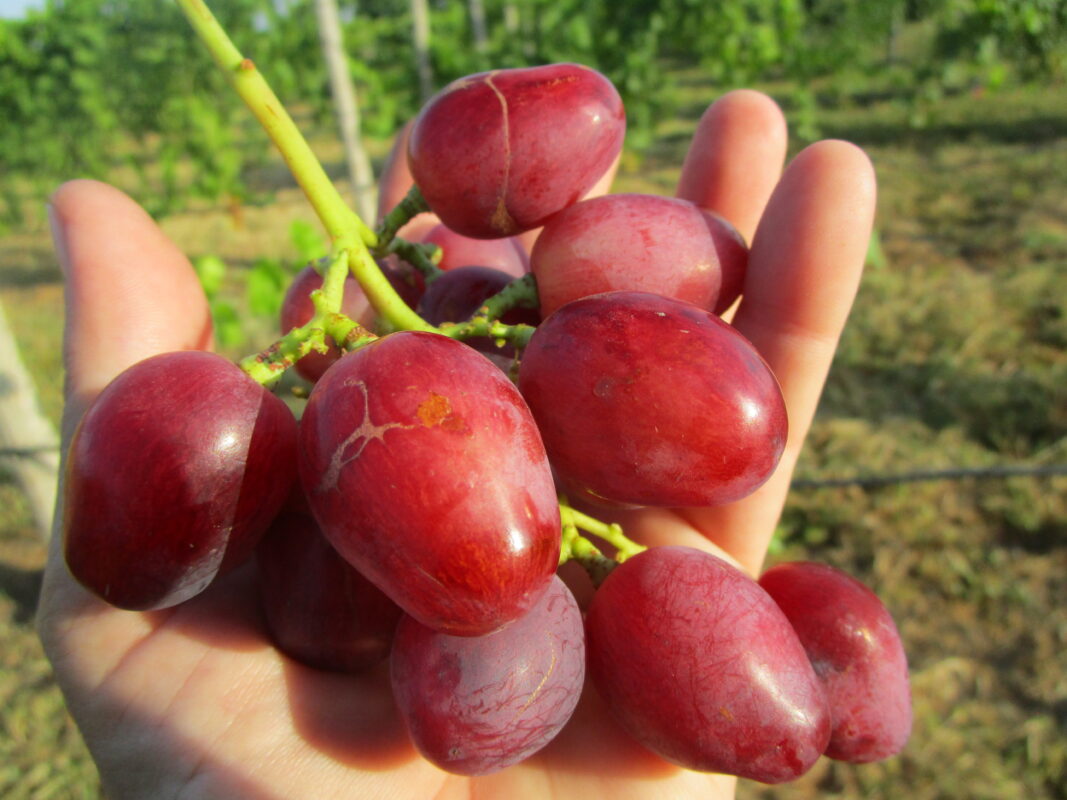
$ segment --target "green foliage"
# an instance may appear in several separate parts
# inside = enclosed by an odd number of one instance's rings
[[[997,74],[1012,65],[1029,78],[1062,77],[1067,66],[1067,5],[1060,0],[946,0],[941,11],[936,47],[938,54],[947,59],[973,61]]]
[[[313,225],[303,220],[295,220],[290,226],[289,232],[291,241],[298,253],[302,262],[309,262],[316,261],[328,255],[327,248],[322,236]]]
[[[790,82],[783,102],[802,141],[820,136],[823,105],[871,75],[909,101],[915,127],[933,124],[945,96],[960,90],[995,89],[1016,80],[1061,80],[1067,70],[1067,4],[1059,0],[887,0],[873,4],[842,0],[636,0],[484,0],[489,39],[475,43],[466,0],[439,0],[431,4],[431,55],[437,86],[474,71],[573,60],[602,70],[618,87],[627,107],[630,148],[644,149],[658,120],[678,114],[681,99],[664,72],[677,66],[694,67],[720,87],[774,80]],[[0,20],[0,171],[6,179],[0,191],[0,225],[18,223],[29,199],[41,200],[58,181],[81,175],[113,180],[142,197],[157,215],[175,210],[194,199],[248,199],[247,174],[271,156],[269,143],[198,42],[175,4],[146,0],[49,0],[44,10],[21,20]],[[240,49],[257,63],[285,105],[333,133],[334,123],[312,0],[212,0],[211,6]],[[343,32],[366,135],[385,139],[416,112],[419,101],[409,0],[372,0],[342,3]]]
[[[238,347],[244,344],[245,337],[237,307],[224,296],[223,291],[228,271],[226,263],[220,257],[208,255],[195,259],[193,265],[209,303],[215,337],[221,347],[225,349]]]
[[[285,291],[294,273],[275,258],[261,258],[254,263],[246,278],[246,293],[248,309],[254,314],[267,317],[276,318],[280,311]]]
[[[57,181],[78,176],[106,178],[122,166],[138,177],[137,193],[153,198],[151,211],[167,211],[189,196],[214,199],[229,193],[240,194],[240,166],[266,153],[266,138],[257,132],[248,135],[231,123],[240,104],[221,74],[191,34],[176,5],[134,0],[50,0],[44,11],[21,20],[0,22],[0,115],[6,123],[0,128],[0,172],[25,178],[42,194]],[[224,24],[236,35],[250,33],[262,0],[229,0],[218,9]],[[10,192],[0,215],[16,219],[20,207],[19,196]]]
[[[234,351],[246,347],[263,328],[275,330],[285,293],[296,272],[309,262],[317,261],[327,254],[326,244],[315,227],[303,220],[294,220],[289,227],[290,238],[299,256],[294,262],[266,256],[259,256],[243,274],[237,272],[217,255],[207,255],[194,259],[193,265],[208,301],[216,339],[223,350]]]

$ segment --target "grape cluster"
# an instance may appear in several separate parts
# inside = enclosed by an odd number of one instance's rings
[[[517,763],[546,746],[570,719],[588,675],[625,730],[662,758],[694,770],[724,772],[771,783],[795,779],[823,755],[862,763],[899,753],[911,727],[907,669],[898,634],[885,608],[867,588],[829,567],[799,562],[770,569],[758,582],[720,558],[681,546],[642,548],[577,509],[722,505],[744,498],[770,478],[786,446],[787,412],[775,375],[749,342],[719,316],[742,294],[748,250],[729,222],[686,201],[631,193],[583,199],[619,156],[625,127],[623,106],[611,82],[587,67],[559,64],[473,75],[447,87],[425,107],[411,130],[407,163],[424,200],[443,224],[424,227],[418,242],[382,242],[375,254],[392,287],[437,330],[403,330],[329,341],[294,364],[313,386],[299,421],[280,400],[233,363],[204,352],[167,353],[133,365],[99,395],[73,437],[65,485],[63,529],[67,565],[79,582],[116,607],[146,611],[183,603],[255,553],[264,615],[277,648],[310,667],[355,673],[388,660],[397,708],[421,754],[447,771],[476,776]],[[283,333],[312,320],[323,275],[310,266],[295,279],[282,308]],[[568,558],[586,565],[598,587],[584,611],[556,572]],[[356,278],[348,277],[340,316],[372,329],[379,319]],[[542,227],[529,258],[516,236]]]

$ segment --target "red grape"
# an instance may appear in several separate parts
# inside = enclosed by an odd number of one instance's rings
[[[712,309],[714,313],[721,315],[735,302],[742,293],[748,266],[749,250],[742,235],[730,222],[720,215],[703,208],[704,214],[717,221],[718,225],[712,225],[711,229],[722,273],[722,282],[717,302]]]
[[[401,613],[399,608],[337,553],[325,539],[313,518],[308,514],[286,511],[279,515],[259,544],[255,553],[260,575],[260,594],[271,636],[278,648],[299,662],[321,669],[349,672],[361,671],[379,663],[388,655],[394,632]]]
[[[752,492],[772,474],[784,447],[787,427],[785,406],[778,383],[764,361],[746,339],[712,313],[686,303],[648,293],[610,292],[583,298],[563,306],[542,322],[526,347],[519,371],[519,386],[539,426],[554,468],[566,486],[584,497],[619,504],[678,506],[708,506],[732,502]]]
[[[544,66],[492,71],[456,80],[428,102],[417,117],[408,141],[408,162],[413,178],[431,208],[450,229],[473,238],[503,238],[543,225],[549,217],[584,196],[610,167],[621,150],[625,129],[623,104],[613,85],[602,74],[577,64],[556,64]]]
[[[520,277],[529,271],[529,258],[520,242],[514,238],[498,239],[475,239],[456,233],[443,224],[438,224],[425,233],[421,238],[422,242],[435,244],[442,249],[442,257],[437,265],[440,269],[448,271],[459,267],[472,266],[492,268],[506,273],[512,277]]]
[[[66,559],[71,572],[82,584],[113,605],[136,611],[174,606],[200,592],[220,574],[246,559],[281,507],[293,483],[296,469],[296,422],[287,407],[228,360],[211,353],[190,351],[160,354],[137,363],[116,377],[99,395],[82,420],[72,440],[64,489],[63,534]]]
[[[548,589],[527,613],[503,629],[482,637],[457,637],[433,631],[407,616],[399,624],[391,660],[391,673],[394,696],[414,742],[424,756],[443,769],[463,775],[482,775],[524,760],[552,740],[573,713],[583,686],[585,662],[582,616],[573,597],[558,576],[553,578]]]
[[[434,333],[397,332],[347,355],[332,366],[312,390],[301,424],[301,479],[314,515],[336,549],[408,613],[430,628],[460,635],[479,635],[495,630],[521,615],[542,594],[557,566],[560,547],[560,516],[547,458],[535,424],[515,387],[488,359],[462,343]]]
[[[690,769],[728,773],[768,783],[791,780],[806,772],[824,751],[831,728],[825,693],[793,629],[773,600],[747,575],[713,555],[686,547],[660,546],[640,553],[615,568],[595,593],[586,617],[588,668],[593,682],[625,729],[641,743],[665,759]]]
[[[906,657],[897,629],[887,609],[870,589],[852,577],[828,565],[806,562],[777,565],[762,576],[759,582],[776,601],[794,627],[818,675],[827,689],[833,725],[827,756],[858,763],[883,759],[901,752],[909,736],[912,722],[911,702]]]
[[[613,194],[581,201],[556,214],[545,226],[531,252],[531,267],[536,277],[544,317],[571,300],[610,290],[648,291],[679,299],[710,310],[717,307],[724,275],[744,275],[748,249],[738,245],[735,230],[716,215],[704,211],[688,201],[646,194]],[[729,287],[735,300],[740,287]]]

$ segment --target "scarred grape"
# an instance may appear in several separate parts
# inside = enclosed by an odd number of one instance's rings
[[[554,64],[546,66],[501,70],[472,75],[453,82],[427,103],[416,119],[408,143],[408,162],[413,178],[432,210],[454,231],[475,238],[503,238],[541,226],[552,215],[581,198],[610,167],[621,150],[626,122],[621,99],[611,82],[594,70],[575,64]]]
[[[461,635],[479,635],[495,630],[521,615],[542,594],[557,566],[560,547],[560,517],[548,462],[537,428],[515,387],[488,359],[460,342],[433,333],[398,332],[342,357],[320,380],[311,394],[301,424],[301,477],[308,502],[333,547],[412,616],[433,629]]]

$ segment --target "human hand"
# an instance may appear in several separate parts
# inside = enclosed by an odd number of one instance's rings
[[[143,613],[115,610],[81,588],[66,571],[57,535],[47,566],[38,619],[40,634],[74,716],[99,767],[105,790],[111,798],[283,798],[376,797],[445,798],[471,796],[521,798],[597,796],[726,798],[733,795],[733,778],[689,772],[655,758],[619,730],[595,692],[587,689],[572,721],[547,748],[520,765],[475,780],[447,774],[417,756],[393,708],[385,667],[358,677],[321,672],[287,660],[271,646],[257,602],[254,568],[239,569],[180,607]],[[784,120],[772,101],[753,92],[733,92],[716,103],[702,121],[683,171],[678,194],[729,218],[753,244],[744,297],[732,321],[759,349],[781,382],[790,418],[790,436],[778,470],[767,484],[743,501],[718,509],[654,509],[626,513],[626,533],[646,544],[685,544],[727,555],[753,574],[759,571],[860,276],[874,209],[874,175],[863,152],[843,142],[821,142],[800,153],[779,179],[786,143]],[[139,359],[167,350],[210,348],[211,332],[206,302],[189,262],[130,199],[103,184],[76,181],[59,189],[51,203],[56,245],[67,279],[65,442],[90,401],[112,377]]]

